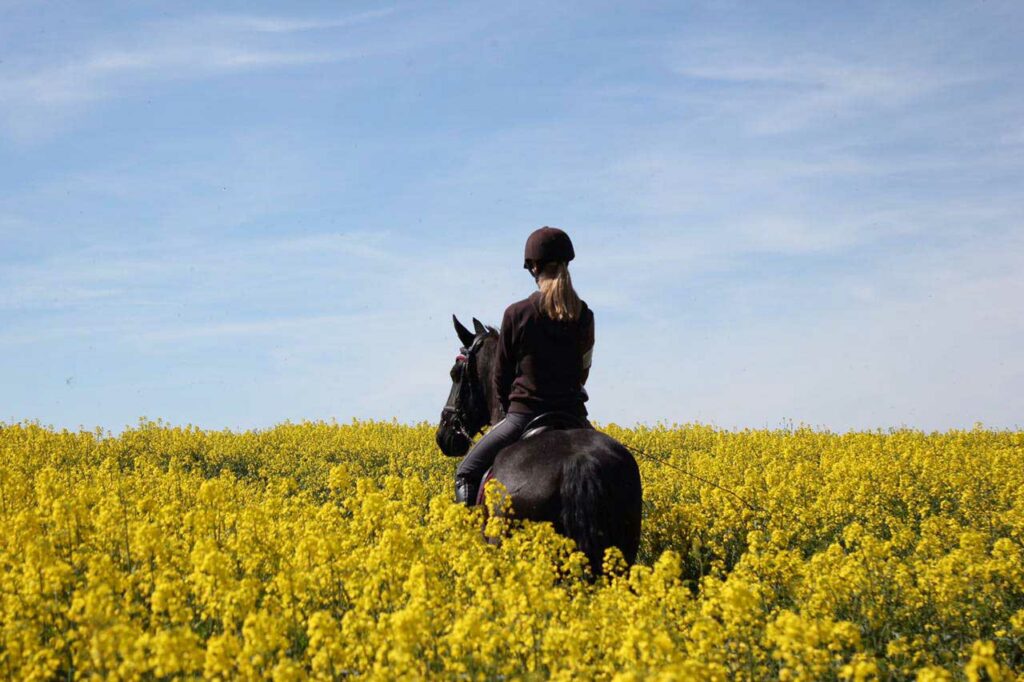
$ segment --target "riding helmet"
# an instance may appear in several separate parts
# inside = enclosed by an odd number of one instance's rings
[[[574,259],[574,251],[572,243],[568,235],[562,229],[546,226],[534,231],[529,237],[525,245],[524,268],[529,269],[529,261],[540,262],[567,262]]]

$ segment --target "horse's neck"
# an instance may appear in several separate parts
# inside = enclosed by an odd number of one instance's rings
[[[480,364],[485,370],[479,378],[482,385],[491,425],[495,424],[501,419],[500,408],[500,402],[493,389],[493,384],[492,377],[495,364],[497,360],[497,337],[495,337],[493,342],[487,343],[481,348],[482,355],[485,355],[486,361]]]

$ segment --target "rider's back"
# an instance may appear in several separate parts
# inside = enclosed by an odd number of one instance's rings
[[[585,356],[594,344],[594,320],[592,312],[582,300],[579,316],[572,320],[555,320],[542,313],[540,292],[535,292],[527,298],[512,304],[506,309],[503,317],[493,378],[496,395],[503,398],[503,407],[508,412],[535,414],[550,411],[565,411],[584,416],[588,413],[584,405],[586,396],[582,389]]]

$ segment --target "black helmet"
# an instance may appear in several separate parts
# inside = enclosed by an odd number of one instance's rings
[[[529,237],[525,245],[524,268],[529,269],[529,261],[540,262],[567,262],[574,259],[574,250],[569,236],[561,229],[545,226],[534,231]]]

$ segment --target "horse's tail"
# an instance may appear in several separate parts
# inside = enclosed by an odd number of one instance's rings
[[[564,464],[560,488],[561,506],[561,523],[566,535],[575,541],[578,549],[585,554],[590,562],[594,575],[599,575],[602,571],[605,550],[613,545],[619,547],[628,563],[635,561],[639,541],[640,505],[640,481],[635,462],[627,451],[625,458],[583,450],[572,454]]]
[[[604,437],[605,442],[598,447],[581,447],[564,460],[560,489],[561,505],[560,520],[564,534],[575,541],[578,549],[586,555],[596,576],[602,573],[604,551],[611,546],[619,547],[628,565],[633,565],[639,549],[642,515],[642,487],[638,466],[631,453],[618,442]]]
[[[587,556],[595,575],[601,572],[604,549],[608,546],[607,527],[608,508],[604,502],[607,494],[606,485],[601,475],[599,458],[589,453],[584,452],[571,454],[563,468],[560,490],[561,504],[561,521],[565,534],[574,540],[579,550]]]

